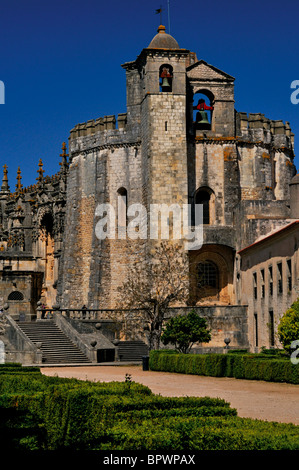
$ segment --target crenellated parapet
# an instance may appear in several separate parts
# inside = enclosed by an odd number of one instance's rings
[[[79,137],[83,137],[107,131],[121,130],[125,130],[126,127],[127,115],[126,113],[120,113],[116,119],[115,115],[110,115],[90,120],[84,123],[80,123],[75,126],[70,132],[70,139],[73,140]]]
[[[284,122],[281,120],[271,120],[265,117],[265,115],[261,113],[254,113],[236,112],[236,135],[249,142],[262,142],[271,145],[275,148],[286,149],[293,151],[294,145],[294,135],[291,130],[289,122]]]

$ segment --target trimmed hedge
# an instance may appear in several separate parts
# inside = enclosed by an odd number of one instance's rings
[[[299,446],[299,440],[298,427],[279,423],[267,423],[262,421],[233,417],[190,417],[182,419],[178,417],[167,417],[167,419],[145,420],[140,423],[129,423],[122,421],[116,423],[108,432],[106,437],[107,443],[102,442],[97,449],[104,450],[129,450],[138,449],[164,451],[173,449],[177,451],[198,450],[297,450]]]
[[[17,363],[2,363],[4,364],[0,364],[0,374],[4,374],[9,373],[9,374],[14,373],[23,374],[27,374],[30,372],[34,372],[40,375],[41,375],[40,368],[38,367],[33,366],[23,367],[21,364]]]
[[[227,450],[278,449],[299,450],[299,427],[291,424],[271,423],[255,420],[238,418],[236,411],[223,399],[204,397],[163,397],[152,393],[149,388],[133,381],[102,383],[37,375],[35,370],[19,373],[11,366],[11,373],[0,374],[0,437],[3,448],[13,450],[184,450]],[[176,354],[163,354],[175,358]],[[207,370],[211,369],[212,361]]]
[[[221,377],[232,377],[242,379],[262,380],[276,382],[283,382],[299,384],[299,369],[298,365],[292,364],[289,358],[281,357],[276,355],[240,353],[236,354],[190,354],[170,353],[162,351],[150,351],[149,366],[151,370],[208,376]]]

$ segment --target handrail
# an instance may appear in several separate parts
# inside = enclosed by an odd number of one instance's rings
[[[81,308],[77,309],[73,308],[47,308],[37,307],[37,320],[43,319],[41,320],[53,319],[55,313],[59,313],[63,316],[73,319],[84,320],[97,320],[106,321],[113,320],[108,318],[104,318],[103,314],[109,312],[114,312],[137,311],[144,310],[143,308],[125,309],[118,308],[110,309],[104,309]]]

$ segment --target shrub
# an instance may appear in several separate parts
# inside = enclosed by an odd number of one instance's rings
[[[204,397],[164,397],[154,394],[146,387],[131,381],[115,382],[101,383],[31,374],[15,374],[12,367],[12,374],[0,375],[0,436],[2,444],[9,450],[148,450],[225,450],[280,449],[299,450],[299,427],[289,424],[273,423],[238,418],[236,411],[223,399]],[[171,360],[182,369],[187,366],[191,370],[200,370],[206,373],[221,373],[225,365],[224,358],[218,359],[216,355],[201,357],[196,355],[164,354],[154,351],[152,355],[158,360]],[[252,373],[252,355],[248,364],[244,364],[245,356],[226,354],[233,370],[234,363],[242,364],[247,373]],[[265,359],[257,361],[262,369]],[[280,364],[286,364],[285,360],[279,360]]]
[[[299,383],[299,367],[284,357],[276,356],[271,357],[266,354],[211,354],[163,354],[151,350],[149,364],[151,370],[155,370],[208,376],[223,377],[232,377],[242,379],[249,379],[270,381],[277,382]]]
[[[209,342],[211,338],[210,332],[207,327],[207,323],[205,319],[198,316],[194,310],[190,310],[192,311],[186,315],[178,315],[168,320],[163,330],[161,338],[164,345],[173,344],[178,351],[184,353],[188,353],[195,342],[205,343]]]
[[[299,449],[299,435],[297,426],[278,423],[265,423],[261,421],[234,417],[184,417],[176,416],[163,419],[159,418],[145,420],[137,424],[124,421],[118,421],[107,431],[106,442],[95,443],[95,449],[131,450],[136,449],[163,451],[174,449],[178,451],[197,450],[260,450]]]
[[[292,304],[292,305],[284,314],[280,320],[278,327],[278,337],[284,348],[290,355],[291,351],[291,345],[293,341],[299,340],[299,299]]]

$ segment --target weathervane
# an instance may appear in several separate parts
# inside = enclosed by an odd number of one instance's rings
[[[156,14],[160,14],[160,24],[162,24],[162,13],[163,9],[161,5],[160,8],[156,10]]]
[[[168,32],[170,35],[170,0],[167,0],[168,14]],[[162,11],[164,11],[164,10],[161,5],[159,9],[156,9],[156,14],[160,14],[160,24],[164,24],[162,22]]]

